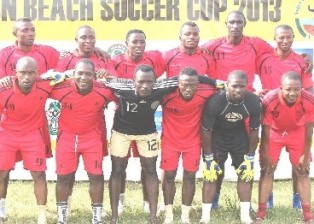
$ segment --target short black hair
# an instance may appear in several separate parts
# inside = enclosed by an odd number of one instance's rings
[[[155,78],[155,75],[156,77],[154,70],[151,66],[143,64],[144,65],[139,65],[135,68],[134,73],[134,80],[136,77],[136,75],[138,71],[147,72],[152,72]]]
[[[178,78],[179,80],[182,75],[193,76],[198,76],[198,73],[196,69],[189,67],[185,67],[182,69],[181,70],[178,76]]]
[[[134,33],[139,33],[144,35],[144,36],[146,40],[146,36],[143,30],[135,29],[131,29],[133,30],[129,30],[126,35],[126,41],[128,41],[130,35]]]

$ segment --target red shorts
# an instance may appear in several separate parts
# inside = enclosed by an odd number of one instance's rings
[[[161,169],[165,170],[166,171],[173,171],[177,170],[180,157],[182,153],[182,157],[183,165],[184,170],[192,172],[197,172],[199,168],[200,159],[201,151],[201,146],[195,146],[191,148],[188,148],[183,150],[168,144],[163,144],[162,142],[161,159]]]
[[[64,175],[72,173],[77,170],[79,160],[79,156],[82,155],[85,169],[88,173],[96,175],[100,175],[103,173],[102,166],[104,152],[103,148],[105,144],[104,145],[103,139],[103,135],[95,130],[84,134],[78,134],[78,135],[64,131],[60,131],[58,135],[57,141],[56,152],[56,173],[59,175]]]
[[[0,170],[10,170],[14,169],[18,153],[23,161],[24,168],[31,171],[46,171],[46,140],[42,129],[36,129],[38,130],[23,132],[14,132],[7,130],[0,130]]]
[[[298,167],[299,165],[299,161],[300,157],[304,154],[305,136],[305,127],[304,129],[303,127],[298,129],[287,132],[272,130],[274,129],[270,129],[269,144],[269,154],[274,164],[277,164],[279,160],[280,154],[283,147],[285,147],[288,153],[289,153],[289,157],[292,164]]]

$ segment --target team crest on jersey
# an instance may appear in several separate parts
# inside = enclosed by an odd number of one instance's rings
[[[225,115],[225,119],[230,122],[236,122],[242,120],[243,120],[243,116],[239,113],[232,112],[228,113]]]
[[[110,56],[112,57],[117,55],[124,54],[127,50],[126,46],[125,46],[121,44],[113,44],[115,45],[111,45],[107,51]]]
[[[294,12],[296,25],[299,32],[304,38],[310,39],[314,37],[314,16],[313,18],[314,10],[314,1],[312,0],[299,0],[297,4]]]
[[[60,108],[60,104],[56,101],[54,101],[50,103],[47,111],[48,124],[49,130],[51,135],[57,135],[58,129],[58,119],[60,115],[61,110]]]
[[[159,101],[156,101],[151,104],[151,109],[154,109],[152,110],[159,108],[157,107],[161,104],[160,103]]]

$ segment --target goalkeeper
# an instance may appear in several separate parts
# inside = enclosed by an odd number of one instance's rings
[[[254,156],[258,141],[258,135],[260,123],[261,111],[261,103],[259,97],[247,90],[248,79],[246,74],[242,71],[236,71],[230,72],[226,85],[226,91],[214,94],[207,103],[203,113],[202,122],[202,137],[203,161],[203,169],[204,181],[203,186],[202,211],[201,224],[206,224],[210,222],[210,213],[214,197],[216,192],[217,182],[223,175],[224,164],[230,152],[232,160],[232,164],[235,168],[238,175],[237,188],[237,192],[240,199],[240,217],[242,223],[252,223],[249,213],[252,187],[252,183],[254,176]]]

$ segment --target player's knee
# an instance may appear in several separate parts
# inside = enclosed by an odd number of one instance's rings
[[[165,181],[168,183],[173,183],[176,176],[176,171],[169,171],[171,172],[166,171],[165,173],[164,180]]]
[[[31,171],[31,175],[34,181],[46,181],[46,173],[43,171]]]
[[[102,183],[104,182],[104,178],[103,174],[99,175],[93,174],[88,173],[88,175],[90,183]]]

